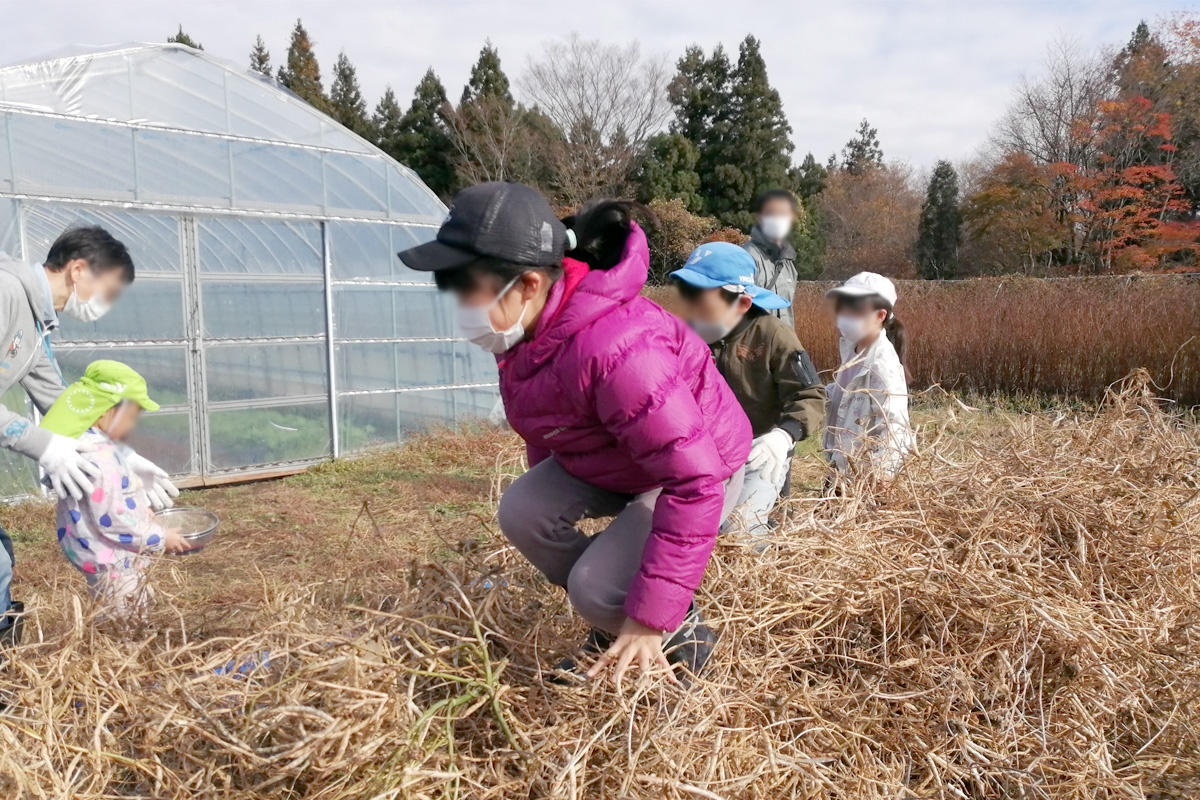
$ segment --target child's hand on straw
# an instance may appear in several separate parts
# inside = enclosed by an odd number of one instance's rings
[[[662,649],[664,632],[644,625],[632,618],[627,617],[617,639],[588,672],[586,677],[593,678],[599,675],[611,664],[616,664],[612,682],[618,687],[626,670],[635,663],[643,673],[649,672],[652,667],[661,667],[666,669],[667,678],[670,683],[679,683]]]

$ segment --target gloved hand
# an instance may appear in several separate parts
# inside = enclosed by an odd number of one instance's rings
[[[787,432],[779,428],[775,428],[754,440],[746,468],[761,472],[767,480],[777,485],[782,485],[789,463],[789,458],[795,446],[793,439]]]
[[[152,462],[133,451],[129,450],[125,455],[125,460],[129,467],[141,480],[153,510],[157,512],[174,506],[173,498],[178,497],[179,491],[169,479],[167,473]]]
[[[76,500],[80,500],[95,487],[90,478],[99,478],[99,469],[81,454],[96,450],[95,445],[53,433],[49,443],[38,461],[39,465],[43,469],[55,492],[61,498],[65,498],[68,494]]]

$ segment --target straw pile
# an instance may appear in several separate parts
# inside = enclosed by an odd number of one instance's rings
[[[539,668],[563,652],[582,632],[561,599],[494,537],[451,558],[414,563],[404,575],[373,575],[366,565],[346,586],[280,586],[264,575],[262,627],[235,635],[210,619],[197,639],[187,609],[172,607],[167,579],[151,624],[124,632],[95,632],[64,591],[59,609],[43,603],[26,632],[45,639],[16,652],[0,678],[0,797],[305,798],[1045,798],[1188,797],[1200,793],[1200,499],[1200,440],[1195,429],[1163,414],[1137,384],[1110,400],[1096,417],[1023,417],[990,434],[963,440],[926,430],[922,456],[882,500],[795,501],[778,549],[760,558],[731,542],[720,544],[700,598],[723,632],[715,663],[689,693],[646,680],[620,693],[604,682],[577,687],[545,686]]]

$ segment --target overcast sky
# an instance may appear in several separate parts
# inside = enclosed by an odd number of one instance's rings
[[[885,154],[926,170],[937,158],[967,158],[982,144],[1022,73],[1036,73],[1047,43],[1059,36],[1073,37],[1086,47],[1124,44],[1137,22],[1199,7],[1196,2],[1156,0],[904,0],[748,1],[593,0],[589,2],[509,0],[207,0],[198,3],[161,0],[6,0],[0,34],[0,61],[22,61],[67,45],[163,40],[181,25],[211,53],[244,64],[256,34],[262,34],[276,64],[282,59],[294,20],[300,16],[313,38],[326,82],[338,50],[345,49],[355,65],[371,106],[388,83],[405,104],[424,70],[432,65],[455,101],[484,40],[490,37],[513,81],[545,41],[574,31],[609,42],[639,41],[645,51],[667,54],[673,61],[688,44],[698,43],[707,49],[721,43],[736,56],[737,45],[748,32],[760,38],[772,83],[781,93],[799,158],[810,149],[822,160],[844,144],[864,116],[877,127]]]

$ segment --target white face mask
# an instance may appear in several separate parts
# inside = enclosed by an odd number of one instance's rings
[[[517,276],[505,286],[489,304],[482,306],[458,306],[457,311],[459,327],[465,338],[488,352],[495,354],[505,353],[524,338],[525,332],[522,321],[530,301],[524,304],[517,320],[512,326],[504,331],[497,331],[491,321],[490,311],[516,283],[522,276]]]
[[[733,329],[736,325],[738,320],[731,321],[731,317],[735,316],[738,310],[738,305],[736,301],[722,320],[716,322],[702,321],[693,321],[689,323],[692,328],[707,344],[711,345],[725,338]]]
[[[792,228],[792,220],[789,216],[776,215],[771,216],[765,216],[760,219],[759,226],[764,235],[772,241],[781,242],[788,238]]]
[[[867,323],[867,318],[843,314],[839,314],[836,319],[836,324],[840,333],[845,339],[854,344],[857,344],[868,336],[869,331]]]
[[[79,299],[76,288],[72,286],[72,291],[67,300],[63,310],[65,314],[77,320],[87,323],[95,322],[104,316],[111,307],[111,303],[102,296],[99,291],[95,291],[90,299],[84,302]]]

